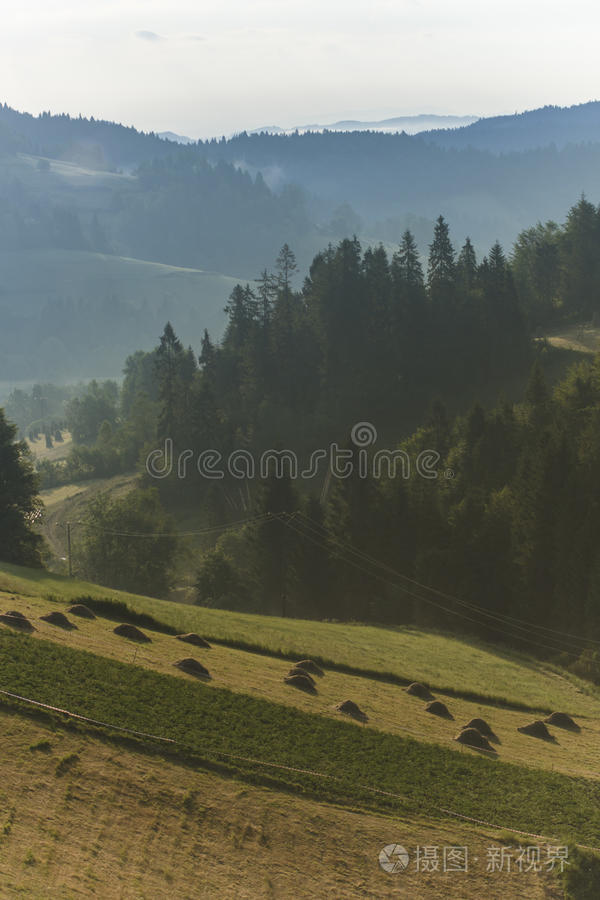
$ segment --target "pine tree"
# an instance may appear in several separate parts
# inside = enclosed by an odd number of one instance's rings
[[[421,291],[424,282],[423,271],[416,242],[410,230],[404,232],[400,246],[392,258],[392,276],[397,287],[407,292],[413,291],[416,293]]]
[[[278,517],[283,513],[292,513],[297,505],[297,499],[289,476],[279,477],[272,473],[261,484],[258,507],[260,513],[265,514],[269,517],[251,531],[248,538],[256,590],[256,598],[259,611],[284,616],[288,614],[288,596],[291,585],[291,563],[293,548],[296,542],[295,532],[286,526],[285,521]]]
[[[561,240],[562,278],[561,293],[564,305],[572,314],[589,316],[600,310],[598,298],[598,285],[600,278],[599,248],[600,244],[600,212],[583,195],[580,200],[569,212]]]
[[[180,398],[180,368],[184,353],[183,347],[170,322],[167,321],[156,352],[156,366],[159,384],[159,398],[161,405],[161,412],[158,424],[158,437],[175,439],[175,429],[179,423],[177,409]]]
[[[448,303],[454,299],[454,293],[456,273],[455,252],[449,236],[449,228],[443,216],[439,216],[436,222],[433,241],[429,248],[428,273],[427,282],[431,299],[434,304]]]
[[[548,421],[551,409],[551,402],[550,393],[540,363],[536,360],[532,368],[524,397],[525,402],[529,415],[529,422],[533,429],[537,430]]]
[[[468,294],[475,286],[477,274],[477,263],[475,251],[472,243],[469,237],[467,237],[459,255],[457,263],[457,282],[461,290]]]
[[[41,566],[40,553],[42,538],[34,531],[34,524],[40,514],[42,507],[37,495],[39,486],[26,443],[16,441],[17,427],[6,420],[4,410],[0,407],[0,557],[3,561],[32,566]]]
[[[257,286],[258,307],[260,322],[263,329],[268,327],[272,317],[274,300],[277,292],[278,283],[277,278],[264,269],[256,280]]]
[[[278,273],[278,280],[280,288],[287,294],[291,288],[291,280],[297,269],[296,257],[286,242],[281,249],[276,261],[276,266]]]

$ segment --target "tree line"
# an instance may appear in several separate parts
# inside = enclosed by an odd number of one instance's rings
[[[206,334],[198,351],[186,346],[168,323],[155,349],[128,357],[122,387],[94,384],[67,406],[67,420],[91,474],[98,459],[112,471],[138,464],[143,485],[135,503],[102,501],[91,510],[85,554],[95,578],[132,589],[144,570],[139,539],[127,539],[127,532],[165,533],[164,541],[153,541],[152,558],[167,576],[174,572],[176,520],[184,514],[208,529],[222,525],[222,537],[202,540],[203,552],[194,558],[199,602],[267,613],[433,626],[471,632],[592,666],[596,661],[581,642],[556,639],[563,630],[600,639],[597,599],[600,558],[596,549],[600,411],[600,364],[581,362],[553,386],[542,371],[561,352],[531,340],[531,320],[519,302],[516,257],[509,261],[498,243],[479,261],[469,239],[456,251],[445,219],[438,217],[425,266],[409,231],[391,257],[382,246],[363,249],[357,239],[346,239],[319,252],[301,285],[293,252],[284,245],[273,269],[234,289],[227,304],[228,325],[221,343]],[[412,458],[425,449],[437,451],[436,478],[374,476],[355,467],[351,478],[305,481],[274,475],[242,482],[231,475],[215,483],[193,474],[153,480],[143,468],[148,452],[172,441],[173,455],[215,448],[225,457],[233,451],[290,448],[301,456],[334,440],[357,455],[349,434],[354,424],[367,421],[377,426],[380,447],[400,447]],[[580,260],[588,259],[571,232],[561,262],[565,303],[572,302]],[[484,405],[469,400],[512,384],[518,371],[526,388],[520,398]],[[101,552],[102,534],[124,531],[107,553]],[[170,585],[167,577],[153,580],[163,594]],[[583,199],[573,211],[574,218],[588,212]],[[110,557],[110,573],[98,568]]]

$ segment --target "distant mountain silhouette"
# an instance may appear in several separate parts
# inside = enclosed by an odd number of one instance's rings
[[[187,136],[178,134],[171,131],[158,132],[158,137],[164,140],[185,145],[195,143],[195,139],[191,138]]]
[[[334,131],[360,131],[405,132],[409,134],[413,134],[432,129],[442,129],[463,127],[477,121],[479,117],[473,116],[465,116],[422,114],[413,116],[401,116],[372,121],[354,120],[342,120],[327,124],[308,124],[295,126],[291,128],[283,128],[276,125],[266,126],[249,131],[250,134],[291,134],[297,131],[301,133],[307,132]]]
[[[578,144],[590,142],[600,142],[600,101],[592,101],[569,107],[547,106],[518,114],[483,118],[467,126],[450,131],[439,129],[422,132],[422,137],[447,147],[460,148],[472,147],[497,153],[535,149],[553,144],[560,148],[570,144]]]

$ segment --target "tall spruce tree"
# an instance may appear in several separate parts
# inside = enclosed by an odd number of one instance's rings
[[[35,522],[41,512],[41,504],[37,495],[39,483],[25,442],[16,441],[17,427],[6,420],[4,410],[0,407],[0,557],[3,561],[33,566],[40,566],[41,537],[35,530]]]
[[[436,305],[451,302],[454,298],[454,294],[456,274],[455,253],[449,234],[449,227],[443,216],[439,216],[436,222],[433,240],[429,248],[428,271],[427,282],[431,300]]]

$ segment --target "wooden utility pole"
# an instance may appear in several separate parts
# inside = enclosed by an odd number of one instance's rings
[[[67,542],[68,564],[68,571],[69,577],[72,577],[73,572],[72,569],[72,561],[71,538],[71,523],[67,521],[66,526]]]

